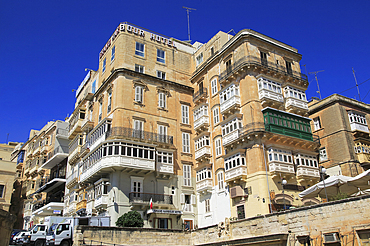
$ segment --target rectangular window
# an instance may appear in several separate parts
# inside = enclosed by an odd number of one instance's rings
[[[104,58],[102,68],[102,72],[104,73],[106,69],[106,58]]]
[[[158,95],[158,107],[162,108],[166,108],[166,94],[163,92],[159,92]]]
[[[263,66],[267,66],[268,65],[267,58],[267,54],[264,52],[260,51],[261,62]]]
[[[291,75],[293,74],[292,70],[292,66],[291,62],[287,61],[286,60],[286,65],[287,73]]]
[[[211,87],[212,95],[216,94],[218,90],[217,85],[217,79],[216,78],[212,80],[211,83]]]
[[[237,218],[239,219],[243,219],[245,218],[245,214],[244,205],[239,205],[241,206],[237,206]]]
[[[221,138],[219,138],[215,140],[215,146],[216,152],[216,156],[218,156],[222,155],[222,151]]]
[[[135,87],[135,102],[142,103],[143,103],[143,87],[138,85],[136,86]]]
[[[224,189],[224,183],[223,172],[219,172],[217,176],[218,180],[218,187],[219,191],[225,190]]]
[[[134,54],[139,56],[144,57],[144,44],[137,42],[136,43],[135,52],[136,53]]]
[[[165,63],[165,51],[158,49],[157,50],[157,61],[161,63]]]
[[[140,73],[144,73],[144,66],[136,64],[135,65],[135,71]]]
[[[102,119],[102,100],[100,100],[99,103],[99,117],[98,121],[101,121]]]
[[[205,202],[205,212],[208,213],[210,212],[210,199],[206,199]]]
[[[108,114],[111,110],[112,104],[112,91],[109,91],[108,94],[108,103],[107,112]]]
[[[111,53],[111,60],[112,62],[115,58],[115,46],[113,46]]]
[[[321,118],[317,117],[313,119],[314,125],[314,129],[315,131],[320,129],[321,128],[321,124],[320,119]]]
[[[134,120],[134,124],[133,137],[136,138],[141,138],[143,134],[143,132],[142,132],[144,128],[143,123],[144,125],[144,122],[140,120]]]
[[[184,186],[191,186],[191,166],[189,165],[183,165],[183,172]]]
[[[159,139],[160,142],[164,143],[168,142],[166,141],[167,139],[166,140],[167,136],[167,126],[162,125],[158,125],[158,129]]]
[[[161,71],[158,71],[157,69],[157,77],[161,79],[164,79],[165,81],[166,77],[166,73]]]
[[[362,244],[360,244],[366,246],[370,245],[370,230],[360,230],[362,231],[357,231],[359,238]]]
[[[211,47],[210,52],[212,57],[214,54],[214,47]]]
[[[328,158],[326,150],[326,148],[321,148],[319,151],[319,156],[320,162],[323,161],[327,160]]]
[[[217,107],[213,109],[213,115],[214,125],[218,124],[220,122],[219,115],[219,108]]]
[[[170,229],[171,229],[170,223],[171,225],[171,220],[170,220],[167,218],[158,218],[156,219],[157,221],[157,227],[155,228]]]
[[[226,62],[226,69],[227,73],[231,73],[232,69],[231,63],[231,59],[227,61]]]
[[[190,134],[188,133],[184,133],[183,131],[182,136],[182,152],[186,153],[190,153]]]
[[[196,57],[196,66],[197,66],[203,62],[203,53],[202,53]]]
[[[4,195],[5,191],[5,185],[0,185],[0,198],[4,198],[5,197],[5,193]]]
[[[181,105],[182,117],[182,123],[185,124],[189,124],[189,106],[185,105]]]
[[[92,93],[94,94],[96,90],[96,80],[94,80],[92,84]]]

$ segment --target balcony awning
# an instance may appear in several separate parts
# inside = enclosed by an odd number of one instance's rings
[[[50,181],[44,185],[40,188],[34,193],[32,195],[37,193],[44,192],[48,192],[55,188],[64,183],[66,183],[66,179],[60,178],[54,178],[54,179]]]
[[[64,203],[62,202],[51,202],[32,212],[33,215],[44,216],[51,216],[57,214],[61,214],[64,208]]]
[[[53,156],[41,166],[41,168],[46,169],[51,169],[55,166],[61,162],[66,158],[68,157],[68,153],[57,153]]]
[[[156,209],[149,209],[148,211],[147,209],[147,214],[155,213],[158,214],[167,214],[182,215],[183,213],[182,211],[178,210],[172,210]]]

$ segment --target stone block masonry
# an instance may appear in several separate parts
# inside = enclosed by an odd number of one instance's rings
[[[337,235],[341,245],[361,245],[360,241],[359,232],[366,230],[370,230],[370,209],[368,205],[370,201],[370,196],[361,196],[363,197],[350,198],[342,200],[289,210],[282,212],[264,215],[237,221],[230,221],[226,220],[225,223],[195,230],[191,232],[187,232],[179,230],[173,230],[138,228],[99,227],[81,226],[77,227],[74,235],[76,245],[83,245],[83,241],[86,245],[100,245],[100,241],[104,245],[113,244],[120,245],[253,245],[285,245],[289,246],[298,245],[305,245],[301,242],[308,239],[312,245],[324,245],[325,241],[325,234],[333,233]]]

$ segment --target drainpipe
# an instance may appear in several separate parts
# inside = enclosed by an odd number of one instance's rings
[[[266,160],[265,155],[265,151],[264,144],[262,144],[263,148],[263,154],[265,166],[266,178],[268,190],[269,198],[269,203],[270,201],[269,205],[271,213],[272,213],[272,205],[270,192],[269,185],[268,177],[267,168]]]

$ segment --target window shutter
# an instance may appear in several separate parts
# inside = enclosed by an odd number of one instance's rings
[[[194,205],[196,204],[196,200],[195,195],[191,195],[191,204]]]
[[[185,196],[186,195],[182,194],[180,196],[180,203],[183,204],[185,203]]]

